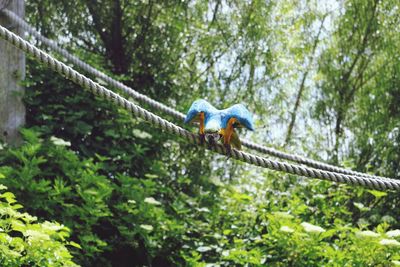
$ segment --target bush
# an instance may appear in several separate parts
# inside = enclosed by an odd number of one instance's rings
[[[70,142],[56,137],[45,138],[35,131],[26,129],[22,131],[25,141],[18,149],[7,147],[0,150],[1,173],[5,175],[4,183],[18,198],[30,213],[49,221],[58,220],[71,229],[71,240],[77,243],[64,241],[69,234],[65,227],[46,222],[30,228],[35,230],[39,227],[52,238],[56,238],[59,245],[72,244],[70,250],[76,261],[84,266],[125,266],[134,260],[139,265],[170,266],[205,266],[212,263],[221,266],[243,265],[258,266],[266,264],[274,266],[309,266],[322,264],[329,266],[345,265],[366,266],[397,264],[400,257],[398,250],[400,230],[388,230],[398,225],[384,216],[379,220],[370,221],[367,212],[385,199],[386,193],[345,186],[335,186],[329,182],[313,180],[309,182],[290,175],[285,175],[278,181],[274,172],[264,172],[264,184],[246,180],[251,190],[246,192],[242,186],[235,187],[235,182],[243,185],[244,181],[237,180],[222,186],[214,180],[202,185],[183,175],[173,180],[165,169],[160,168],[139,178],[120,173],[109,173],[101,157],[81,159],[78,154],[70,149]],[[2,199],[13,202],[12,193],[6,193]],[[54,247],[67,258],[71,257],[68,251]],[[10,247],[10,253],[20,253],[17,247]],[[8,216],[14,216],[15,210],[7,209]],[[301,182],[301,187],[289,185]],[[154,166],[160,166],[159,161],[154,161]],[[244,174],[247,180],[253,174]],[[11,208],[16,204],[7,203]],[[50,240],[48,246],[53,247]]]
[[[6,147],[0,151],[0,160],[4,165],[0,169],[8,177],[4,182],[18,197],[27,208],[29,212],[47,220],[59,220],[71,229],[71,238],[82,246],[82,250],[76,249],[71,250],[81,265],[99,265],[106,266],[131,262],[133,258],[141,264],[148,264],[152,262],[180,262],[179,249],[188,238],[184,236],[187,224],[192,224],[192,217],[184,217],[190,210],[188,203],[197,203],[190,196],[182,192],[190,181],[183,178],[176,181],[169,180],[169,176],[162,168],[141,178],[136,178],[120,173],[110,173],[107,168],[108,164],[102,164],[107,158],[98,155],[95,159],[89,158],[81,159],[76,152],[70,150],[70,142],[54,136],[46,139],[36,131],[25,129],[21,131],[25,141],[21,148]],[[213,195],[201,198],[206,203],[212,203]],[[154,161],[154,166],[159,166],[159,162]],[[192,192],[197,187],[193,185]]]
[[[46,221],[39,223],[37,218],[25,212],[18,211],[24,207],[17,202],[13,193],[5,191],[7,187],[0,183],[0,266],[78,266],[72,260],[72,256],[66,246],[74,247],[79,249],[81,247],[76,243],[68,240],[71,231],[66,227],[56,222],[52,222]],[[0,171],[0,179],[5,177]]]
[[[195,246],[187,246],[180,255],[192,266],[209,266],[206,264],[215,264],[219,266],[348,266],[390,266],[399,264],[400,230],[389,230],[389,224],[383,222],[371,230],[364,226],[354,226],[344,221],[337,219],[329,223],[321,216],[310,218],[312,222],[304,221],[304,217],[313,207],[307,205],[299,199],[297,195],[281,194],[275,192],[276,200],[274,209],[267,207],[264,199],[250,193],[241,193],[232,188],[224,191],[219,203],[220,209],[215,209],[211,212],[204,212],[205,220],[211,225],[197,229],[203,235],[191,240]],[[298,203],[306,207],[302,212],[290,210],[290,211],[278,204],[280,199],[287,199],[287,197],[297,199]],[[315,219],[319,219],[328,226],[321,227],[315,223]],[[313,185],[322,186],[317,182]],[[335,193],[339,196],[344,192]]]

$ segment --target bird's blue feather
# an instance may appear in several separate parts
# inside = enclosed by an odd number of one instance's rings
[[[221,110],[217,109],[204,99],[199,99],[193,102],[187,114],[185,119],[185,123],[195,120],[200,112],[204,112],[205,116],[205,130],[209,132],[213,132],[227,127],[228,120],[232,118],[236,118],[241,127],[242,126],[250,130],[254,130],[254,125],[252,115],[248,109],[242,104],[236,104],[229,108]]]
[[[199,100],[194,101],[189,109],[184,122],[187,123],[188,123],[195,119],[200,112],[204,112],[206,118],[210,116],[212,114],[218,113],[219,110],[218,110],[208,102],[207,101],[203,99],[199,99]]]
[[[254,131],[254,124],[251,112],[242,104],[236,104],[231,107],[223,110],[221,111],[224,115],[222,119],[222,125],[225,129],[230,118],[235,118],[238,120],[239,124],[245,127],[250,130]]]

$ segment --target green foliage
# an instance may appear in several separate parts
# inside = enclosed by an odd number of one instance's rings
[[[68,241],[70,234],[70,230],[66,227],[56,222],[48,222],[50,221],[38,222],[37,218],[27,213],[19,211],[24,207],[17,202],[13,193],[6,191],[7,187],[0,183],[0,262],[1,266],[78,266],[72,260],[72,256],[67,248],[75,247],[80,248],[78,244],[72,241]],[[0,170],[0,178],[3,179],[7,177]]]
[[[84,265],[95,264],[108,265],[107,256],[115,262],[124,262],[134,254],[144,263],[161,257],[160,261],[173,261],[178,260],[175,249],[182,245],[181,241],[185,232],[185,218],[181,217],[189,212],[186,201],[191,198],[184,193],[188,180],[182,178],[175,183],[165,179],[170,179],[162,168],[140,179],[116,173],[110,178],[100,173],[109,173],[107,169],[108,164],[103,164],[104,157],[97,156],[96,162],[92,159],[81,160],[76,153],[68,149],[71,144],[55,136],[45,140],[32,130],[24,129],[22,133],[26,142],[18,149],[7,147],[0,151],[1,171],[8,177],[3,183],[13,191],[30,212],[48,220],[53,219],[61,221],[72,230],[71,237],[82,249],[72,249],[78,261]],[[203,201],[211,202],[215,195],[211,194],[207,197],[203,197]],[[155,162],[153,166],[157,167],[159,163]],[[148,258],[141,258],[144,253]]]
[[[106,246],[105,242],[98,238],[96,234],[91,232],[91,228],[102,218],[109,216],[110,212],[105,200],[110,197],[112,190],[110,183],[105,176],[98,174],[99,167],[90,160],[81,161],[74,152],[66,152],[65,144],[59,139],[54,138],[44,144],[35,132],[23,129],[22,133],[26,140],[25,144],[17,149],[9,148],[8,153],[1,153],[2,162],[7,166],[1,168],[8,178],[4,183],[16,193],[22,203],[27,206],[28,211],[50,220],[56,218],[68,226],[74,225],[73,234],[73,239],[79,242],[87,253],[86,257],[89,257]],[[74,234],[81,233],[78,239]]]
[[[323,266],[374,266],[379,265],[388,266],[399,259],[400,231],[388,231],[389,226],[388,222],[382,222],[370,231],[360,221],[357,226],[349,224],[349,215],[353,215],[348,208],[348,198],[342,196],[345,192],[353,193],[370,194],[361,190],[351,190],[345,187],[329,190],[329,203],[337,203],[326,208],[326,201],[327,195],[315,192],[317,190],[325,191],[324,187],[329,185],[325,182],[314,182],[305,184],[305,188],[283,192],[273,188],[274,186],[268,183],[268,191],[261,197],[249,192],[240,192],[232,188],[221,191],[223,202],[219,202],[219,207],[205,214],[205,218],[210,224],[200,230],[204,234],[195,241],[196,246],[186,249],[182,253],[185,260],[195,266],[205,266],[209,264],[219,264],[223,266],[242,265],[253,266]],[[300,191],[314,191],[314,197]],[[267,175],[273,179],[276,175]]]
[[[322,264],[332,266],[349,264],[362,266],[379,264],[388,265],[400,259],[398,251],[400,237],[399,230],[388,231],[396,221],[383,217],[379,220],[367,221],[373,208],[377,208],[382,200],[387,200],[388,194],[379,191],[355,189],[345,186],[332,187],[331,183],[319,181],[302,182],[301,187],[288,187],[298,179],[288,175],[277,183],[275,174],[265,173],[266,181],[261,184],[255,182],[249,183],[257,190],[245,191],[236,186],[212,187],[200,189],[192,197],[183,192],[188,180],[183,178],[171,183],[162,171],[146,175],[140,179],[117,173],[111,180],[100,173],[105,172],[105,166],[97,156],[97,164],[91,159],[81,160],[69,147],[69,142],[55,137],[44,139],[34,131],[26,129],[22,131],[26,142],[18,149],[6,147],[1,150],[0,160],[6,164],[0,170],[8,178],[3,181],[18,197],[31,213],[39,215],[43,218],[61,220],[71,231],[72,242],[64,241],[69,234],[65,227],[47,222],[39,225],[21,227],[20,220],[31,223],[29,214],[14,216],[15,211],[7,210],[8,216],[12,215],[19,223],[8,222],[13,231],[34,230],[40,233],[39,229],[63,243],[71,245],[69,249],[82,265],[97,265],[123,264],[133,257],[143,265],[160,264],[203,266],[214,263],[223,266],[240,265],[305,266]],[[5,192],[2,196],[7,207],[14,209],[21,208],[20,204],[15,204],[13,194]],[[63,246],[64,258],[72,257]],[[266,191],[261,196],[255,192],[262,189]],[[18,253],[17,246],[10,253]],[[354,203],[350,196],[357,199]],[[244,177],[253,175],[249,172]],[[129,255],[123,254],[128,249]]]

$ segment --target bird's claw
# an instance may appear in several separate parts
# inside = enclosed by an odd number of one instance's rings
[[[200,138],[200,145],[204,145],[206,140],[205,135],[206,134],[199,134]]]
[[[215,143],[214,139],[210,138],[211,139],[207,139],[208,147],[211,151],[212,149],[212,148],[215,144]]]
[[[232,149],[230,144],[224,144],[226,152],[226,155],[229,157],[231,157],[232,153]]]

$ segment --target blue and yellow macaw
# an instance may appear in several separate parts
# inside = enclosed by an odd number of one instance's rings
[[[185,123],[194,122],[199,122],[199,132],[202,142],[205,140],[206,133],[212,136],[218,135],[219,139],[223,138],[223,142],[229,153],[231,145],[237,149],[241,149],[241,143],[235,130],[235,128],[246,128],[253,131],[254,129],[254,125],[252,115],[243,104],[236,104],[227,109],[219,110],[217,109],[204,99],[200,99],[193,102],[185,118]]]

